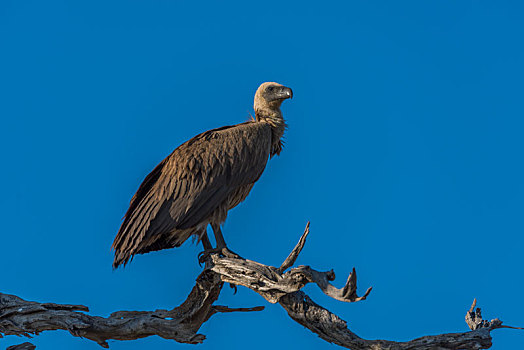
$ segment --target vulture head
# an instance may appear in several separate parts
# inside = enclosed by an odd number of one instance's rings
[[[294,97],[291,89],[276,82],[265,82],[259,86],[255,94],[254,103],[254,108],[257,119],[261,117],[272,117],[281,116],[280,107],[281,103],[286,99]]]

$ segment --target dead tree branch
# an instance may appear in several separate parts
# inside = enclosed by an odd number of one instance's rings
[[[258,311],[262,308],[240,309],[230,309],[226,307],[213,305],[220,293],[223,285],[219,277],[214,273],[206,270],[198,276],[196,283],[185,302],[178,307],[171,310],[141,311],[118,311],[113,313],[107,318],[87,315],[88,307],[80,305],[65,305],[50,303],[42,303],[26,301],[14,295],[0,294],[0,337],[7,335],[20,335],[29,337],[48,330],[67,330],[74,336],[82,337],[95,341],[103,347],[108,348],[107,340],[111,339],[122,340],[132,340],[154,335],[184,343],[197,344],[204,340],[205,336],[197,333],[198,329],[214,314],[220,312],[245,311]]]
[[[244,308],[230,308],[213,304],[217,299],[225,282],[246,287],[259,294],[271,303],[279,303],[292,319],[310,330],[326,341],[354,350],[375,350],[484,349],[490,348],[492,343],[490,331],[499,328],[518,328],[505,326],[497,319],[489,321],[482,320],[480,309],[474,311],[476,300],[466,315],[466,322],[472,331],[463,333],[453,333],[422,337],[406,342],[396,342],[384,340],[367,340],[359,337],[348,329],[345,321],[316,303],[301,290],[307,283],[314,283],[328,296],[343,302],[354,302],[365,300],[371,291],[369,287],[362,297],[357,295],[356,271],[354,267],[344,287],[339,289],[329,283],[336,278],[333,270],[325,272],[317,271],[308,266],[291,267],[304,247],[309,230],[309,222],[298,243],[279,268],[244,259],[224,258],[214,255],[208,257],[205,270],[198,276],[196,283],[185,302],[172,310],[140,311],[118,311],[105,318],[86,314],[88,308],[81,305],[67,305],[26,301],[14,295],[0,294],[0,337],[7,335],[20,335],[30,337],[43,331],[60,329],[69,331],[72,335],[90,339],[107,348],[109,339],[122,340],[131,340],[154,335],[184,343],[197,344],[204,340],[205,336],[197,333],[202,324],[216,313],[261,311],[264,307]],[[32,349],[30,342],[15,346],[11,349]]]
[[[37,347],[36,346],[28,342],[24,342],[24,343],[16,345],[10,346],[5,350],[33,350]]]

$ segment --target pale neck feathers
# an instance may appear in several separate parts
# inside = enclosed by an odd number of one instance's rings
[[[270,153],[271,157],[276,154],[279,155],[283,147],[282,138],[287,127],[287,125],[282,115],[282,113],[279,107],[281,103],[276,103],[272,102],[274,103],[265,104],[265,106],[258,106],[255,103],[255,113],[256,121],[266,123],[270,125],[272,132],[272,140],[271,149]]]

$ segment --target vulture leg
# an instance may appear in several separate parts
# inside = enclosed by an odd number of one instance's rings
[[[200,237],[201,242],[202,240],[202,246],[203,244],[204,251],[199,253],[198,257],[198,261],[200,266],[205,262],[205,258],[208,256],[204,256],[205,252],[213,251],[213,249],[206,230],[204,230]]]
[[[201,236],[201,239],[204,250],[211,250],[212,248],[212,246],[206,231],[205,230]]]
[[[217,244],[217,248],[212,248],[206,233],[203,237],[202,240],[204,247],[204,251],[200,253],[198,257],[199,263],[203,263],[208,258],[210,254],[220,254],[225,257],[232,258],[241,258],[239,255],[233,252],[228,249],[222,234],[221,229],[219,224],[211,223],[212,228],[214,233]],[[206,247],[209,246],[209,248]]]
[[[211,226],[213,230],[215,237],[216,242],[217,244],[217,248],[221,249],[227,247],[227,245],[222,234],[221,229],[219,224],[211,223]]]
[[[237,254],[228,249],[225,241],[221,231],[220,225],[215,223],[211,223],[212,228],[214,233],[217,245],[217,249],[219,249],[219,252],[226,257],[233,258],[242,258]]]

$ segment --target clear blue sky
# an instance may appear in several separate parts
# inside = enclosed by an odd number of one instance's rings
[[[112,271],[110,246],[133,193],[150,170],[179,144],[202,131],[247,120],[255,90],[262,81],[278,81],[293,88],[296,97],[282,106],[289,125],[284,152],[272,160],[245,203],[231,211],[223,232],[232,250],[248,258],[272,265],[280,264],[301,234],[308,219],[312,221],[310,238],[298,262],[319,269],[335,269],[340,287],[353,266],[357,268],[360,290],[375,287],[368,300],[351,305],[328,299],[313,285],[304,289],[313,299],[341,316],[360,337],[405,340],[424,335],[467,330],[463,317],[475,296],[488,318],[499,317],[508,324],[523,326],[524,152],[524,7],[519,1],[348,1],[340,3],[292,1],[265,2],[113,1],[1,1],[0,6],[0,145],[2,152],[0,211],[1,219],[0,290],[31,300],[87,304],[95,315],[107,315],[114,310],[146,310],[175,307],[184,300],[200,270],[196,257],[201,248],[188,242],[181,248],[139,256],[126,268]],[[232,307],[267,306],[262,313],[216,315],[200,331],[209,338],[197,349],[267,349],[269,335],[275,348],[334,349],[290,319],[279,306],[268,305],[259,295],[241,288],[236,296],[226,286],[218,302]],[[47,332],[33,339],[39,349],[98,349],[98,344],[59,332]],[[112,350],[194,348],[155,337],[129,342],[111,341]],[[524,332],[496,330],[493,349],[524,348]],[[0,349],[25,340],[10,336],[0,341]]]

